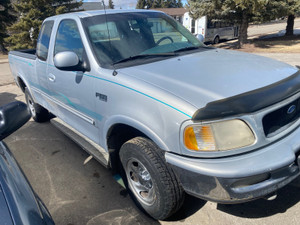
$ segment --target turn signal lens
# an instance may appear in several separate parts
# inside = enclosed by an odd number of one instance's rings
[[[196,126],[194,127],[190,126],[192,127],[187,127],[185,131],[185,135],[184,139],[185,145],[188,149],[193,150],[199,150],[203,151],[214,150],[216,149],[213,134],[210,126]]]
[[[196,138],[193,127],[189,127],[187,128],[186,128],[184,136],[184,142],[186,147],[191,150],[199,150]]]

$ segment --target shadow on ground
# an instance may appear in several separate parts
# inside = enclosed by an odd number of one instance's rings
[[[248,49],[248,48],[254,48],[252,47],[263,49],[269,49],[273,48],[278,45],[283,46],[292,46],[300,43],[300,35],[286,36],[276,36],[264,35],[253,39],[249,39],[247,45],[243,45],[245,49],[250,51],[252,49]],[[213,46],[216,47],[226,49],[232,49],[236,50],[239,49],[238,46],[238,40],[234,40],[230,41],[225,41]]]
[[[184,222],[186,218],[190,217],[191,216],[201,209],[206,203],[206,201],[196,198],[187,194],[185,198],[185,200],[180,210],[174,215],[167,220],[168,221],[177,221]]]
[[[300,194],[299,190],[300,178],[298,178],[277,192],[277,199],[270,201],[263,199],[259,199],[251,202],[233,205],[218,204],[217,209],[226,213],[236,216],[246,218],[260,218],[269,217],[276,214],[280,213],[284,213],[290,208],[296,204],[300,201]]]
[[[292,46],[296,44],[300,43],[300,35],[295,35],[291,36],[280,36],[274,37],[270,36],[261,36],[255,39],[251,40],[250,39],[250,44],[254,44],[254,46],[258,48],[267,49],[272,48],[277,45],[284,46]]]
[[[12,93],[4,92],[2,93],[0,93],[0,106],[7,104],[11,102],[16,101],[16,99],[17,95]]]

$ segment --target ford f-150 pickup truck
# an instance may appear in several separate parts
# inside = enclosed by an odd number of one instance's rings
[[[55,16],[46,19],[42,25],[36,49],[9,52],[10,67],[16,82],[25,94],[33,119],[38,122],[49,120],[49,114],[56,116],[50,120],[100,162],[122,176],[126,186],[135,200],[148,214],[157,219],[165,219],[177,211],[183,202],[185,192],[204,199],[222,203],[240,203],[269,195],[290,182],[299,175],[300,125],[300,73],[298,69],[287,64],[262,57],[235,51],[229,51],[205,46],[182,26],[166,14],[150,10],[110,10],[106,11],[79,12]]]

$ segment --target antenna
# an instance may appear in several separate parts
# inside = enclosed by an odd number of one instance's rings
[[[102,0],[102,3],[104,8],[105,18],[106,26],[108,34],[109,44],[111,53],[113,52],[112,49],[111,38],[109,30],[107,16],[106,9],[105,5],[104,0]],[[112,64],[114,70],[112,75],[115,76],[118,74],[114,66],[114,64]]]

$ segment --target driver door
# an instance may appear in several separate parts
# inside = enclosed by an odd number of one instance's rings
[[[101,116],[95,113],[95,98],[92,97],[95,95],[94,79],[85,75],[80,71],[74,71],[72,72],[60,70],[54,66],[50,66],[48,71],[48,85],[52,93],[53,100],[52,104],[55,109],[56,116],[60,117],[63,121],[67,123],[78,131],[97,143],[99,143],[99,136],[96,121],[101,120]],[[70,19],[63,19],[59,23],[54,45],[53,53],[51,57],[52,65],[54,65],[54,58],[57,53],[67,51],[71,51],[76,53],[81,61],[86,57],[85,51],[85,47],[83,44],[76,20]]]

